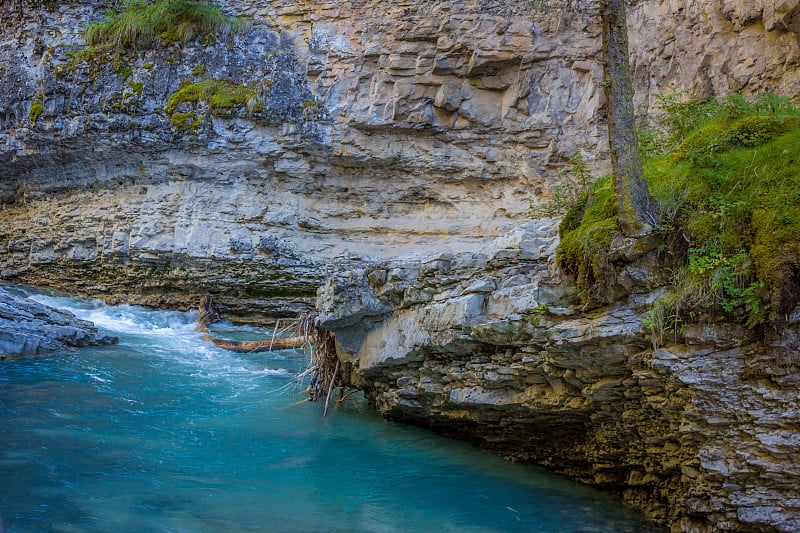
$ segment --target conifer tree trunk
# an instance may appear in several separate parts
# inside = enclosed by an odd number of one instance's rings
[[[623,234],[628,237],[639,235],[647,230],[647,225],[657,226],[658,218],[648,192],[643,173],[642,162],[635,130],[632,87],[629,58],[625,8],[625,0],[599,0],[602,30],[604,69],[604,87],[606,102],[610,151],[614,184],[617,199],[619,223]]]

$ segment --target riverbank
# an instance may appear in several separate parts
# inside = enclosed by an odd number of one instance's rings
[[[115,336],[102,334],[91,322],[78,319],[71,313],[43,305],[35,301],[15,295],[0,285],[0,361],[12,358],[31,356],[64,351],[70,348],[116,344],[118,340]]]
[[[531,221],[491,244],[482,253],[441,255],[381,262],[329,278],[318,299],[322,326],[334,332],[349,384],[362,388],[371,405],[387,418],[423,426],[446,436],[462,439],[516,461],[530,461],[619,495],[653,519],[669,525],[673,531],[797,531],[800,527],[800,473],[795,460],[800,450],[800,364],[795,351],[800,330],[800,309],[792,311],[783,334],[765,342],[756,340],[745,327],[724,321],[685,325],[679,339],[668,335],[655,347],[648,328],[653,301],[665,293],[657,264],[658,247],[633,242],[616,242],[615,255],[628,265],[617,269],[618,281],[628,288],[629,296],[612,304],[585,311],[575,285],[554,267],[557,238],[552,220]]]

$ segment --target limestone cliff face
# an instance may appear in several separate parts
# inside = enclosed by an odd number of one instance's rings
[[[533,221],[496,240],[482,252],[385,261],[330,278],[319,294],[322,326],[334,330],[340,359],[345,362],[349,383],[364,390],[369,402],[388,418],[410,422],[477,445],[516,460],[531,461],[617,493],[657,521],[669,524],[673,531],[798,531],[800,527],[800,472],[796,459],[800,450],[800,362],[796,345],[800,328],[800,310],[796,310],[785,333],[765,345],[753,341],[742,328],[722,323],[687,326],[680,339],[667,338],[655,349],[645,326],[653,300],[661,294],[657,257],[646,244],[621,240],[613,245],[619,284],[631,292],[628,299],[613,306],[582,312],[571,283],[553,270],[554,228],[546,221]]]
[[[114,6],[111,1],[3,2],[0,35],[0,142],[0,270],[2,277],[72,288],[118,301],[187,306],[198,291],[215,293],[223,306],[244,316],[247,308],[293,312],[307,304],[332,257],[346,264],[367,256],[387,257],[412,250],[473,250],[526,213],[530,203],[546,199],[564,160],[577,150],[586,154],[594,167],[604,168],[606,156],[597,22],[590,15],[531,13],[528,1],[386,2],[226,1],[228,13],[252,17],[252,26],[209,44],[174,45],[85,62],[70,59],[70,51],[82,47],[81,28]],[[679,4],[642,2],[631,9],[633,60],[641,102],[650,102],[654,92],[669,93],[686,88],[695,96],[768,88],[796,95],[799,75],[794,2],[753,7],[752,2]],[[243,108],[207,117],[194,132],[173,125],[165,111],[166,101],[182,82],[216,78],[259,87],[256,110]],[[204,105],[182,104],[181,112],[208,114]],[[30,111],[41,102],[42,114]]]

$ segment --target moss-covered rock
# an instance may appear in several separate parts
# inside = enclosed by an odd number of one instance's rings
[[[172,94],[168,100],[165,109],[168,114],[172,115],[181,103],[207,102],[210,110],[225,110],[244,106],[251,99],[255,99],[258,91],[254,88],[224,80],[214,79],[207,79],[198,82],[185,84]]]
[[[683,136],[672,152],[646,160],[645,171],[651,193],[669,224],[663,229],[666,242],[671,242],[674,298],[670,299],[671,315],[676,321],[710,320],[723,315],[752,327],[780,328],[789,312],[800,300],[800,110],[790,105],[766,106],[760,101],[749,103],[738,100],[719,103],[716,111],[704,103],[708,119]],[[609,256],[616,230],[610,178],[600,182],[567,213],[560,227],[562,241],[556,254],[561,269],[574,275],[584,292],[598,302],[610,302],[614,298],[616,270]],[[765,97],[764,101],[775,103],[775,97]]]
[[[704,165],[712,163],[715,155],[736,148],[758,146],[798,126],[798,117],[777,115],[753,115],[734,120],[717,119],[702,127],[695,133],[684,139],[670,157],[672,163],[687,159],[695,163]]]
[[[614,237],[620,233],[617,217],[616,197],[614,193],[611,178],[607,177],[601,180],[588,190],[566,214],[559,228],[561,239],[556,256],[559,267],[563,270],[576,276],[579,288],[583,293],[585,304],[592,300],[603,303],[608,303],[613,299],[615,279],[615,271],[608,255]]]
[[[44,104],[40,101],[35,101],[31,103],[29,111],[29,119],[31,124],[34,125],[38,122],[39,117],[40,117],[44,110]]]

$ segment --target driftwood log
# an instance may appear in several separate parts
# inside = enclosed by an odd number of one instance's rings
[[[306,342],[305,338],[300,337],[277,338],[269,340],[247,341],[234,341],[214,338],[209,333],[202,338],[210,342],[219,348],[234,352],[242,353],[259,352],[299,348],[303,346]]]
[[[238,353],[245,353],[262,352],[298,348],[303,347],[307,342],[305,335],[285,338],[275,337],[267,340],[247,341],[236,341],[214,338],[208,331],[208,326],[220,320],[211,296],[207,295],[201,299],[197,321],[197,331],[204,332],[203,340],[211,343],[219,348]]]
[[[208,332],[208,326],[219,320],[219,315],[210,296],[204,296],[201,301],[197,321],[197,331],[204,333],[203,339],[219,348],[238,353],[249,353],[298,348],[303,348],[306,353],[310,355],[310,363],[306,370],[298,375],[293,383],[299,383],[310,375],[310,381],[307,389],[310,402],[325,398],[323,417],[327,415],[334,389],[339,388],[338,399],[334,400],[336,404],[343,403],[345,396],[346,382],[344,374],[346,370],[338,358],[332,333],[317,326],[317,316],[312,313],[298,316],[295,325],[296,329],[294,337],[278,337],[274,334],[270,340],[246,341],[235,341],[215,338]]]

